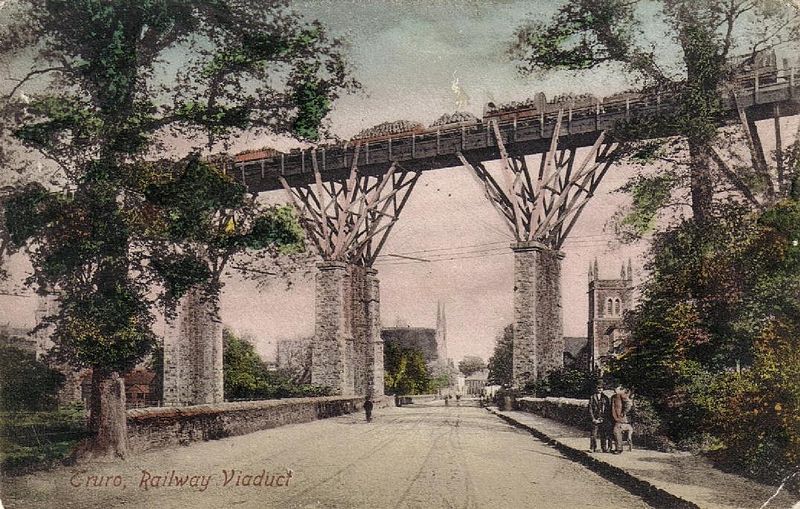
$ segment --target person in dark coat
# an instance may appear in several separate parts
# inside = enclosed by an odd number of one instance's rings
[[[366,418],[367,422],[371,422],[373,406],[373,403],[369,397],[367,397],[364,403],[364,409],[366,414]]]
[[[596,452],[598,438],[602,452],[608,452],[609,438],[607,416],[609,412],[610,403],[608,399],[603,393],[603,387],[599,383],[595,392],[590,398],[588,408],[590,418],[592,426],[591,430],[590,447],[591,452]]]

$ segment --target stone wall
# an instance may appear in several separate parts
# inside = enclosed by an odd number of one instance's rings
[[[520,410],[536,414],[546,418],[589,431],[591,430],[591,422],[588,415],[588,400],[567,398],[541,398],[525,397],[516,400],[516,407]]]
[[[533,241],[511,245],[515,253],[514,276],[514,330],[513,353],[513,376],[515,385],[521,387],[531,380],[536,380],[545,376],[550,371],[563,367],[563,357],[564,347],[561,296],[561,261],[563,253],[549,249],[537,242]]]
[[[588,400],[567,398],[542,398],[524,397],[516,400],[515,409],[532,413],[587,431],[587,439],[591,430],[591,421],[588,414]],[[635,446],[664,451],[672,451],[673,445],[667,437],[662,434],[657,422],[653,422],[653,416],[637,407],[635,402],[630,415],[634,431],[633,436],[633,442]]]
[[[334,396],[315,398],[297,398],[244,402],[236,402],[173,408],[167,407],[127,410],[129,445],[132,451],[137,452],[200,441],[212,440],[239,435],[290,424],[302,423],[359,411],[363,408],[363,397]],[[393,406],[392,398],[384,397],[376,400],[375,407]]]

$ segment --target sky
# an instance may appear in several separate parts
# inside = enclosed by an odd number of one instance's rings
[[[549,96],[568,92],[607,95],[631,86],[621,73],[606,71],[574,75],[567,73],[531,78],[521,77],[505,52],[516,25],[530,14],[543,15],[554,12],[556,2],[512,2],[440,1],[418,2],[344,0],[296,2],[297,8],[308,16],[320,19],[334,35],[346,38],[355,73],[364,91],[338,100],[329,118],[331,130],[344,139],[381,122],[405,119],[429,124],[444,113],[455,112],[457,101],[469,100],[463,109],[481,117],[485,103],[528,99],[540,90]],[[446,305],[449,354],[456,360],[471,353],[487,359],[492,352],[496,335],[513,319],[513,256],[509,247],[511,239],[497,212],[483,196],[483,191],[463,167],[424,172],[382,253],[446,259],[430,263],[406,262],[384,256],[376,264],[381,282],[381,314],[384,325],[435,326],[437,300]],[[631,256],[636,274],[640,272],[644,246],[618,247],[606,223],[626,198],[612,191],[624,183],[632,169],[617,168],[611,172],[565,244],[562,285],[566,336],[586,336],[587,307],[587,265],[597,256],[602,277],[618,277],[621,264]],[[270,355],[278,338],[313,336],[314,314],[313,281],[309,279],[287,292],[278,283],[268,292],[254,294],[247,282],[229,281],[223,301],[223,320],[259,339],[261,352]],[[284,201],[283,192],[275,192],[268,200]],[[244,143],[255,148],[261,142],[255,139]]]
[[[334,34],[347,40],[347,52],[363,91],[337,100],[328,120],[331,131],[344,139],[378,123],[403,119],[428,124],[443,114],[454,112],[459,101],[461,108],[480,117],[485,104],[523,100],[542,90],[548,97],[569,92],[605,96],[632,86],[618,69],[522,77],[507,56],[506,47],[519,23],[530,15],[544,20],[560,2],[546,1],[489,1],[310,0],[293,2],[296,8],[310,19],[317,18]],[[508,232],[476,182],[463,167],[424,172],[382,253],[445,259],[433,262],[404,262],[385,256],[376,263],[381,283],[381,314],[384,325],[435,326],[437,301],[446,305],[449,353],[456,361],[466,355],[490,356],[497,335],[513,318],[513,259]],[[585,336],[587,316],[587,268],[597,257],[602,278],[618,277],[621,265],[631,258],[635,284],[642,282],[645,241],[626,247],[615,241],[609,222],[613,214],[628,203],[625,194],[613,192],[638,170],[621,164],[612,168],[565,243],[562,281],[565,336]],[[262,289],[239,277],[228,278],[221,298],[222,320],[237,331],[251,336],[264,357],[273,357],[277,340],[314,335],[314,277],[299,281],[289,289],[279,280]],[[0,324],[33,325],[34,297],[0,297]],[[655,13],[645,11],[645,28],[651,40],[669,49]],[[268,140],[243,135],[234,146],[239,149],[263,147]],[[281,191],[264,195],[266,201],[276,203],[286,199]],[[18,275],[25,271],[26,262],[16,257],[12,265]]]

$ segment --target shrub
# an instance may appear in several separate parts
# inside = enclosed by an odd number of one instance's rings
[[[557,397],[580,398],[585,399],[590,397],[600,379],[597,374],[573,368],[562,368],[551,372],[545,377],[535,382],[527,384],[525,388],[525,392],[532,392],[538,397]]]

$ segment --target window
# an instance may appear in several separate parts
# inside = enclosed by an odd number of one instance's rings
[[[609,298],[606,303],[606,312],[605,314],[609,316],[613,314],[613,299]]]
[[[620,316],[621,314],[621,303],[619,298],[616,298],[614,302],[614,315],[616,316]]]

